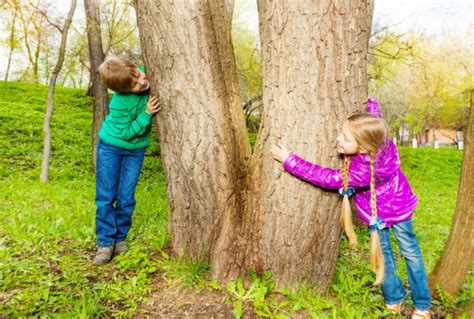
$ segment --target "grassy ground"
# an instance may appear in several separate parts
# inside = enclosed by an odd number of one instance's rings
[[[378,288],[370,286],[373,279],[366,260],[368,234],[364,229],[358,233],[363,248],[352,253],[343,241],[334,281],[328,292],[320,293],[317,288],[303,285],[294,290],[284,289],[276,290],[270,273],[259,279],[251,271],[245,280],[240,278],[222,287],[208,279],[209,267],[205,262],[191,262],[183,258],[172,257],[168,254],[167,205],[164,174],[158,154],[159,146],[155,143],[148,149],[140,182],[137,191],[137,205],[130,237],[131,252],[100,268],[90,266],[95,247],[94,228],[94,180],[90,163],[90,142],[91,100],[84,96],[84,91],[59,88],[52,122],[53,148],[49,184],[38,183],[42,148],[42,123],[47,91],[44,86],[0,82],[0,145],[1,151],[0,163],[0,317],[42,316],[47,317],[127,317],[145,315],[167,317],[176,314],[218,313],[238,317],[243,311],[245,316],[253,313],[262,317],[367,318],[383,316],[383,298]],[[441,252],[448,235],[455,204],[462,154],[454,149],[401,149],[403,167],[421,201],[415,215],[415,228],[423,250],[428,270],[432,269]],[[460,297],[443,296],[433,302],[439,317],[449,316],[460,310],[471,296],[472,276],[471,274]],[[406,269],[400,260],[399,267],[401,278],[406,282]],[[183,310],[182,304],[187,304],[188,308]]]

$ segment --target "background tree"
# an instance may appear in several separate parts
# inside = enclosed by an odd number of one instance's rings
[[[333,273],[341,231],[337,221],[338,196],[320,190],[281,172],[281,166],[271,159],[269,150],[272,143],[280,141],[306,158],[328,166],[337,166],[341,163],[334,150],[334,141],[344,118],[351,113],[364,109],[367,97],[367,74],[365,65],[373,6],[373,2],[319,3],[308,1],[271,4],[259,1],[259,10],[263,65],[263,121],[255,150],[251,155],[241,107],[236,70],[230,36],[231,23],[227,3],[223,1],[170,2],[135,0],[144,59],[152,85],[152,94],[158,94],[164,107],[157,119],[170,208],[170,231],[174,250],[179,254],[187,254],[194,258],[202,256],[209,260],[215,278],[224,280],[252,268],[260,272],[271,269],[280,284],[297,282],[303,278],[324,286],[330,282]]]
[[[372,93],[376,93],[383,85],[387,83],[391,76],[395,74],[397,65],[402,64],[406,64],[409,62],[409,58],[414,55],[412,48],[414,44],[412,43],[413,39],[406,39],[403,34],[396,33],[390,30],[390,26],[382,26],[378,23],[374,23],[374,24],[369,44],[368,67],[368,72],[369,88]]]
[[[439,286],[450,294],[454,295],[458,293],[466,277],[472,266],[474,259],[474,209],[473,205],[474,201],[474,195],[472,191],[472,185],[474,185],[474,102],[473,93],[471,92],[470,118],[465,136],[465,145],[457,205],[449,237],[442,256],[429,278],[430,287],[433,292],[436,292],[436,287]]]
[[[5,74],[4,81],[8,81],[13,54],[14,50],[18,47],[17,33],[16,26],[16,22],[18,14],[18,7],[19,5],[17,1],[9,1],[13,14],[9,28],[10,28],[9,37],[7,41],[8,49],[9,49],[7,67]]]
[[[473,67],[472,59],[468,58],[471,54],[470,44],[457,36],[446,34],[441,40],[418,34],[409,34],[399,35],[388,32],[388,34],[378,32],[371,41],[371,53],[369,63],[369,81],[371,95],[377,98],[381,103],[385,117],[392,127],[394,133],[398,133],[406,128],[409,130],[409,139],[429,129],[450,129],[461,130],[465,129],[467,121],[467,112],[469,105],[469,93],[473,85],[471,74]]]
[[[256,133],[258,130],[263,103],[262,102],[262,76],[261,57],[259,37],[252,32],[248,27],[247,22],[243,19],[245,7],[241,7],[240,10],[234,10],[232,25],[232,41],[234,49],[236,67],[240,90],[240,95],[243,101],[243,107],[245,115],[247,128],[249,129],[249,132]]]
[[[90,69],[90,76],[92,84],[91,91],[94,98],[93,120],[92,129],[92,156],[94,170],[95,170],[96,156],[96,147],[98,140],[98,136],[99,130],[104,119],[108,112],[108,92],[106,87],[101,80],[98,72],[98,68],[104,59],[104,53],[102,47],[100,12],[99,2],[95,0],[84,0],[87,23],[87,33],[89,53]]]
[[[68,49],[66,52],[62,71],[60,77],[60,85],[75,88],[87,88],[87,85],[90,84],[90,74],[87,33],[87,17],[83,22],[78,20],[72,22],[68,38]]]
[[[104,52],[106,56],[110,54],[127,56],[133,60],[141,60],[141,54],[136,21],[135,22],[134,12],[129,0],[105,0],[102,6],[101,14],[102,16],[102,29]]]
[[[413,44],[411,39],[406,39],[403,34],[399,34],[391,31],[391,26],[384,26],[377,22],[374,23],[369,44],[368,65],[368,76],[370,96],[377,98],[383,109],[384,120],[390,125],[393,135],[400,139],[399,132],[400,128],[405,126],[403,118],[407,115],[409,108],[409,102],[406,97],[406,91],[410,85],[403,76],[405,74],[398,71],[400,65],[404,66],[409,64],[409,59],[413,54],[412,50]]]
[[[40,60],[41,54],[48,50],[47,40],[51,33],[51,24],[49,24],[47,20],[40,10],[35,10],[40,6],[40,1],[23,3],[26,1],[18,1],[18,7],[19,19],[22,27],[24,47],[26,50],[27,56],[31,69],[28,68],[22,75],[21,80],[25,81],[40,82],[41,78],[40,73]]]
[[[66,47],[68,31],[76,8],[77,0],[71,0],[71,4],[70,9],[62,27],[57,24],[55,24],[61,34],[61,40],[58,59],[55,67],[52,73],[49,86],[47,100],[47,104],[43,126],[44,139],[43,148],[43,155],[41,167],[40,180],[42,182],[48,182],[49,178],[49,163],[51,155],[51,131],[50,124],[54,107],[54,97],[57,78],[61,70],[63,64]]]
[[[435,64],[445,81],[440,98],[442,101],[442,105],[435,119],[436,125],[441,128],[449,128],[459,130],[466,130],[469,118],[470,100],[471,93],[474,88],[474,79],[472,76],[474,69],[474,59],[468,57],[472,57],[472,46],[464,41],[459,35],[446,36],[445,40],[438,44],[437,49],[432,51],[433,59],[437,62]]]

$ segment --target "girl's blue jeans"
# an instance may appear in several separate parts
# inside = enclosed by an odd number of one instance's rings
[[[427,310],[431,308],[431,297],[427,281],[426,274],[421,251],[413,229],[412,219],[407,221],[398,223],[393,225],[389,228],[378,230],[381,242],[382,251],[385,261],[385,271],[384,280],[381,287],[387,304],[396,304],[401,303],[408,295],[396,273],[396,265],[394,255],[390,241],[390,228],[392,229],[398,243],[400,252],[403,256],[407,266],[408,280],[411,291],[411,295],[415,308],[419,310]]]
[[[99,140],[97,147],[96,182],[96,233],[99,247],[113,246],[115,242],[124,241],[131,226],[132,214],[136,204],[134,196],[135,190],[142,166],[145,152],[145,148],[134,150],[129,150],[108,144],[101,140]]]

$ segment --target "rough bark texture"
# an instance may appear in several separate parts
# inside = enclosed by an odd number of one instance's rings
[[[456,295],[463,284],[468,273],[471,268],[474,257],[474,195],[473,191],[474,179],[474,101],[472,93],[471,96],[470,117],[465,135],[465,145],[459,190],[456,210],[451,228],[450,234],[442,256],[431,275],[429,281],[431,290],[435,292],[438,285],[452,295]]]
[[[158,94],[163,108],[158,117],[160,144],[167,180],[167,188],[170,210],[170,230],[174,250],[180,254],[187,253],[195,259],[202,253],[208,254],[214,233],[228,216],[235,215],[239,202],[239,189],[244,186],[241,180],[250,151],[238,90],[233,55],[230,40],[230,20],[226,3],[222,1],[149,1],[135,2],[145,63],[152,86],[151,94]]]
[[[54,107],[54,98],[56,82],[64,61],[67,38],[68,33],[76,7],[77,0],[71,0],[70,10],[69,11],[63,27],[61,31],[62,35],[61,39],[58,59],[51,76],[49,85],[46,110],[43,125],[44,140],[43,147],[43,155],[41,167],[40,180],[42,182],[48,182],[49,178],[49,163],[51,155],[51,131],[50,124]]]
[[[286,276],[282,278],[288,282],[294,282],[304,275],[313,282],[318,282],[324,285],[332,278],[341,231],[338,222],[340,199],[335,193],[321,190],[298,180],[286,173],[282,173],[280,165],[271,159],[270,150],[271,144],[279,142],[306,159],[325,166],[336,167],[342,165],[335,149],[336,137],[346,117],[354,112],[363,110],[367,99],[367,85],[366,60],[373,6],[373,2],[359,1],[286,1],[282,2],[258,1],[263,64],[264,110],[263,128],[258,141],[262,150],[260,164],[261,210],[262,214],[260,237],[265,239],[260,246],[261,257],[265,262],[264,268],[277,269]]]
[[[96,162],[96,147],[98,140],[98,134],[103,121],[108,112],[108,94],[107,89],[101,80],[98,72],[98,68],[104,59],[104,55],[101,34],[100,9],[98,0],[84,0],[85,9],[87,24],[87,32],[89,55],[90,64],[91,90],[94,101],[92,133],[92,158],[94,170],[95,172]]]
[[[340,161],[335,150],[335,138],[345,118],[351,113],[363,109],[367,100],[366,59],[373,6],[372,2],[316,2],[311,1],[259,2],[260,25],[264,71],[263,120],[255,150],[251,157],[238,90],[230,33],[229,1],[149,1],[135,0],[145,62],[152,85],[152,94],[159,94],[164,110],[159,115],[158,124],[170,206],[170,231],[174,250],[179,254],[185,253],[195,258],[201,255],[210,261],[214,277],[221,280],[234,277],[249,268],[272,271],[279,284],[291,284],[303,279],[325,286],[332,279],[341,231],[337,222],[339,199],[335,192],[325,192],[300,181],[283,172],[280,164],[272,159],[269,151],[272,144],[279,141],[307,159],[328,166],[340,166]]]

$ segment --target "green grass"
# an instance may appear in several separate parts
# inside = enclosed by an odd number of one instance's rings
[[[443,249],[449,233],[453,215],[456,205],[457,193],[462,161],[462,152],[452,149],[441,149],[437,150],[429,149],[408,149],[403,149],[401,160],[404,171],[408,177],[413,188],[419,199],[419,203],[415,212],[414,220],[418,237],[427,262],[427,268],[431,270]]]
[[[131,251],[126,255],[131,258],[118,258],[116,263],[103,267],[91,267],[91,258],[95,249],[94,226],[94,179],[91,166],[90,149],[91,98],[85,97],[84,91],[58,88],[52,124],[52,158],[50,170],[50,184],[39,183],[39,168],[42,150],[42,124],[47,91],[45,86],[0,82],[1,147],[3,151],[0,160],[1,175],[0,190],[2,197],[0,205],[0,294],[6,302],[0,302],[0,314],[14,317],[23,316],[57,314],[67,317],[112,315],[116,317],[128,317],[135,313],[141,303],[152,291],[151,276],[156,270],[156,262],[152,261],[153,252],[160,251],[170,241],[167,232],[167,206],[165,180],[161,163],[152,155],[158,151],[158,145],[151,146],[145,159],[143,175],[137,190],[137,206],[134,216],[134,226],[130,233]]]
[[[166,248],[169,243],[167,228],[168,217],[165,180],[156,142],[148,149],[136,195],[137,204],[130,236],[131,251],[105,267],[92,267],[91,262],[95,247],[94,222],[94,181],[90,157],[91,100],[80,90],[58,88],[52,125],[53,149],[50,171],[50,184],[39,183],[39,170],[42,148],[42,126],[47,87],[20,83],[0,82],[1,155],[0,160],[0,315],[15,317],[27,316],[82,317],[130,317],[138,313],[142,303],[148,300],[157,289],[156,279],[171,284],[179,284],[195,290],[218,289],[227,296],[227,301],[233,305],[235,317],[241,315],[245,304],[249,304],[260,317],[287,318],[298,312],[316,318],[373,318],[383,315],[383,298],[379,289],[372,286],[373,277],[367,262],[368,233],[365,229],[358,232],[361,247],[356,251],[349,250],[345,238],[342,244],[335,277],[330,289],[322,294],[316,287],[302,285],[295,289],[276,289],[270,273],[259,278],[250,270],[246,280],[239,278],[222,287],[209,280],[210,269],[206,262],[170,257]],[[420,200],[415,215],[415,227],[425,258],[428,270],[432,269],[440,255],[448,235],[456,201],[462,153],[452,149],[403,149],[401,153],[403,168]],[[434,301],[437,310],[447,314],[456,312],[470,297],[473,276],[470,275],[460,297],[454,298],[447,296]],[[399,259],[399,273],[406,283],[405,264]]]

